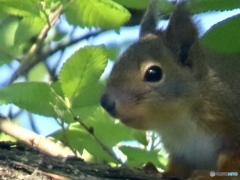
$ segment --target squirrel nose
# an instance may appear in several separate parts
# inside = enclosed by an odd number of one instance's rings
[[[109,98],[110,97],[106,94],[102,95],[100,102],[101,106],[107,111],[110,113],[114,113],[115,107],[115,102]]]

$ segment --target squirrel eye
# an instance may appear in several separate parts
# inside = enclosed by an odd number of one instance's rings
[[[163,75],[162,73],[162,69],[158,66],[151,66],[146,70],[144,78],[144,81],[149,82],[157,82],[161,80]]]

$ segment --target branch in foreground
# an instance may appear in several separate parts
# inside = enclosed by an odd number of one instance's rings
[[[81,159],[76,157],[68,158],[53,157],[39,152],[23,144],[16,144],[5,142],[0,142],[0,179],[18,179],[18,177],[23,177],[23,179],[43,179],[76,180],[84,179],[91,180],[98,180],[102,179],[109,180],[127,180],[151,180],[156,179],[160,180],[162,176],[158,173],[147,173],[140,169],[127,168],[127,167],[114,168],[107,165],[93,163],[89,163],[85,162]],[[8,175],[9,174],[5,174],[11,170],[12,173]],[[12,176],[16,174],[16,176]]]
[[[81,158],[77,157],[69,150],[53,142],[30,131],[24,129],[16,125],[9,120],[2,117],[0,117],[0,131],[8,134],[25,143],[4,142],[0,142],[0,179],[8,179],[13,176],[12,172],[9,176],[5,173],[10,171],[19,174],[15,177],[23,176],[16,171],[20,171],[24,172],[26,177],[33,179],[51,179],[68,180],[87,179],[91,180],[108,179],[125,179],[134,180],[132,179],[140,180],[161,179],[161,174],[153,172],[147,173],[140,169],[134,169],[126,167],[113,168],[107,165],[90,163],[84,162]],[[60,158],[62,157],[70,157],[68,158]],[[27,176],[26,173],[30,173]]]
[[[33,132],[23,128],[15,124],[8,119],[6,119],[0,118],[0,131],[5,133],[25,143],[34,148],[36,148],[42,152],[54,156],[68,157],[69,156],[75,156],[75,155],[68,147],[64,147],[54,142],[48,138],[43,137]]]

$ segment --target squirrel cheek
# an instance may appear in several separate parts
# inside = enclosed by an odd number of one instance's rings
[[[147,116],[150,114],[147,112],[147,108],[141,106],[137,106],[136,103],[133,107],[131,104],[126,104],[123,106],[118,108],[118,116],[123,124],[124,124],[130,127],[141,130],[149,130],[154,129],[155,126],[152,125],[156,123],[151,122],[154,121],[152,116]]]

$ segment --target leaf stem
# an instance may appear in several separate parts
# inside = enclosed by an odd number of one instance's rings
[[[72,116],[73,114],[73,119],[81,125],[84,129],[90,133],[90,134],[102,148],[105,152],[106,152],[112,157],[120,164],[123,165],[124,163],[120,160],[122,159],[117,158],[114,152],[105,145],[94,133],[94,131],[93,127],[88,127],[85,123],[80,120],[79,116],[74,116],[74,114],[72,110],[71,109]]]

